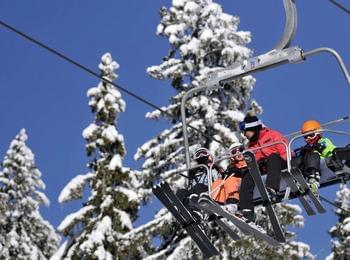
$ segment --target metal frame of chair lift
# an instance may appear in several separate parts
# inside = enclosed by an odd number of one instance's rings
[[[203,91],[209,91],[218,89],[224,85],[225,83],[233,80],[256,72],[265,70],[285,64],[296,63],[304,60],[308,57],[323,52],[331,53],[336,59],[344,76],[350,87],[350,75],[340,55],[334,50],[330,48],[322,47],[305,52],[299,47],[289,47],[292,40],[295,34],[297,26],[297,10],[294,0],[283,0],[283,3],[286,17],[286,21],[283,34],[280,40],[272,50],[264,54],[251,58],[240,63],[236,63],[226,68],[217,71],[209,75],[207,79],[202,85],[189,90],[185,93],[181,101],[181,114],[186,164],[186,169],[182,169],[174,172],[179,173],[188,171],[199,167],[204,167],[207,171],[209,195],[211,191],[212,173],[212,167],[209,168],[205,165],[190,166],[190,158],[185,107],[189,97],[196,93]],[[298,138],[304,136],[300,134],[292,138],[288,145],[282,142],[265,145],[264,147],[282,143],[286,148],[288,161],[287,166],[289,171],[291,167],[290,161],[291,157],[291,143]],[[216,159],[215,162],[229,158],[229,156]],[[335,132],[342,132],[325,129],[324,131]]]

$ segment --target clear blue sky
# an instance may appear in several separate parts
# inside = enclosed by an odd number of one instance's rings
[[[42,208],[41,212],[55,227],[80,204],[59,205],[57,201],[60,191],[75,175],[85,173],[87,159],[81,132],[93,119],[87,104],[86,90],[97,84],[98,80],[5,29],[0,26],[0,87],[1,91],[0,114],[1,122],[0,157],[4,156],[10,142],[21,128],[26,128],[29,136],[28,144],[35,154],[37,164],[43,175],[43,179],[47,186],[46,193],[51,201],[51,208]],[[168,49],[167,41],[154,35],[159,19],[158,10],[161,5],[169,6],[171,1],[160,0],[98,1],[16,1],[2,0],[0,4],[0,19],[36,38],[96,71],[101,55],[109,51],[121,66],[117,83],[141,95],[159,105],[165,105],[173,93],[167,81],[158,81],[148,77],[145,70],[148,66],[158,64]],[[264,108],[262,118],[267,125],[287,133],[298,130],[303,120],[312,117],[324,122],[349,114],[349,101],[350,90],[333,57],[323,54],[296,65],[289,65],[254,75],[258,79],[253,95]],[[299,19],[297,33],[292,45],[300,45],[305,51],[324,46],[336,49],[343,57],[346,64],[350,64],[350,52],[349,48],[350,32],[348,28],[350,20],[349,16],[326,0],[297,1]],[[252,31],[253,40],[249,47],[259,54],[269,51],[277,42],[284,28],[284,14],[282,1],[220,0],[226,12],[241,17],[240,29]],[[128,153],[124,164],[136,169],[141,164],[132,161],[136,148],[168,126],[166,121],[155,122],[144,119],[144,114],[152,109],[123,94],[128,109],[119,119],[120,132],[124,135]],[[298,239],[310,244],[313,252],[318,254],[320,260],[329,253],[330,239],[326,232],[336,220],[330,207],[329,212],[321,217],[306,217],[306,227],[298,231]],[[337,187],[321,191],[324,196],[333,199]],[[343,139],[335,139],[338,146],[347,141]],[[142,220],[151,218],[142,210]],[[344,124],[342,129],[349,129],[349,124]]]

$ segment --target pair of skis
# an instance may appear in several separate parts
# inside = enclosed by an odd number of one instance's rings
[[[247,223],[239,217],[230,214],[224,210],[207,196],[202,196],[198,202],[190,200],[194,206],[210,215],[214,214],[219,216],[213,220],[223,229],[235,240],[240,240],[239,235],[221,218],[225,218],[237,227],[245,234],[253,235],[256,237],[264,240],[273,246],[279,246],[281,242],[285,242],[285,237],[278,219],[272,206],[265,186],[262,179],[254,154],[250,150],[244,153],[245,160],[250,173],[260,193],[264,205],[268,214],[276,239],[272,238],[263,231],[256,227]],[[219,253],[204,232],[200,223],[196,220],[173,192],[170,187],[165,181],[153,187],[153,192],[157,197],[168,209],[187,232],[196,243],[203,253],[206,259],[212,256],[219,255]],[[308,215],[314,215],[315,212],[304,196],[308,195],[319,213],[325,213],[325,209],[317,197],[313,194],[299,169],[292,169],[292,174],[287,171],[282,172],[282,176],[293,193],[300,193],[299,199],[306,211]]]
[[[260,193],[262,199],[262,203],[265,207],[271,223],[277,241],[282,242],[286,242],[285,238],[284,233],[277,217],[273,208],[268,194],[265,186],[262,179],[255,157],[254,153],[248,150],[249,151],[244,152],[244,157],[247,164],[248,169]]]
[[[192,238],[202,252],[205,258],[207,258],[220,254],[213,245],[203,230],[200,223],[196,220],[173,192],[168,184],[164,181],[153,187],[153,192],[155,195],[172,214],[176,219]],[[223,218],[228,220],[238,228],[246,235],[253,235],[256,237],[264,240],[273,246],[279,246],[280,243],[256,227],[249,224],[240,218],[230,214],[224,210],[207,196],[200,197],[198,204],[196,201],[191,200],[191,202],[194,206],[210,215],[216,214],[214,221],[219,226],[234,240],[239,240],[240,236],[236,232]]]
[[[296,168],[292,168],[291,173],[290,173],[286,171],[281,174],[286,177],[285,180],[287,183],[291,188],[292,192],[298,193],[298,192],[302,195],[298,197],[298,198],[305,209],[308,215],[315,215],[316,213],[311,207],[309,203],[306,199],[306,195],[307,195],[314,205],[317,211],[322,214],[326,212],[326,210],[316,195],[310,190],[309,186],[306,181],[301,172],[300,169]],[[300,187],[298,187],[296,183],[298,183]]]
[[[305,209],[308,215],[315,215],[316,213],[306,198],[306,194],[310,198],[315,207],[319,213],[325,213],[326,211],[324,207],[316,195],[312,193],[306,181],[301,172],[299,168],[293,168],[290,172],[286,170],[282,172],[282,177],[290,188],[293,193],[297,194],[299,200]],[[277,240],[281,242],[285,242],[285,240],[283,232],[275,213],[263,182],[261,176],[254,154],[250,151],[243,153],[250,173],[260,193],[262,200],[262,202],[266,209],[270,219],[275,235]]]
[[[154,186],[152,190],[155,195],[172,214],[181,225],[187,232],[198,246],[202,252],[205,258],[209,258],[216,255],[219,255],[219,253],[204,232],[200,225],[201,223],[197,222],[195,219],[187,209],[182,203],[178,197],[174,194],[169,185],[165,182],[162,182],[158,185]]]

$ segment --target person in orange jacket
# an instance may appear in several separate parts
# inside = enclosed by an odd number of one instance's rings
[[[280,132],[266,127],[262,123],[255,115],[248,114],[240,124],[240,128],[244,133],[249,142],[246,148],[248,149],[252,149],[262,174],[267,173],[266,184],[266,188],[272,202],[276,202],[278,195],[281,177],[281,170],[287,167],[287,155],[285,146],[282,144],[278,144],[261,148],[259,148],[276,142],[281,142],[288,144],[287,140]],[[240,192],[240,207],[242,215],[249,221],[255,221],[253,195],[255,184],[250,174],[245,174],[243,177]]]
[[[243,173],[247,170],[247,166],[242,153],[245,147],[240,143],[237,142],[232,144],[229,149],[229,153],[231,156],[230,163],[225,171],[221,174],[221,178],[219,178],[212,183],[211,190],[211,197],[217,202],[222,205],[224,209],[228,212],[232,214],[236,213],[238,208],[239,198],[239,190],[242,178]]]

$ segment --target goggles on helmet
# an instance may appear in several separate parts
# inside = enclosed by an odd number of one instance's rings
[[[318,134],[319,133],[310,133],[312,134],[305,135],[304,138],[306,140],[311,140],[315,138]]]
[[[321,135],[318,133],[311,133],[313,134],[304,135],[304,140],[309,143],[316,141],[316,138]]]
[[[232,148],[229,152],[230,152],[230,156],[231,155],[234,157],[240,154],[244,151],[244,147],[243,146],[240,146]]]
[[[203,150],[196,152],[193,157],[194,160],[198,160],[200,158],[206,157],[210,156],[210,155],[209,151]]]

